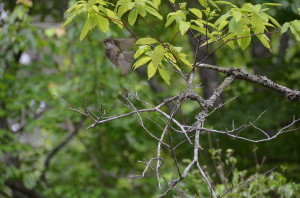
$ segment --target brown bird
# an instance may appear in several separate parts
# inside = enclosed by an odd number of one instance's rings
[[[132,47],[136,40],[135,38],[119,38],[117,39],[105,39],[104,41],[105,47],[105,51],[106,55],[115,66],[121,70],[121,75],[126,75],[131,69],[132,64],[134,59],[134,53],[135,52],[131,51]]]

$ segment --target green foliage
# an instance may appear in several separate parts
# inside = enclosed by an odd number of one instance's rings
[[[119,1],[115,3],[101,0],[73,1],[67,13],[66,27],[56,27],[40,29],[32,25],[28,7],[20,4],[8,13],[0,28],[0,65],[1,70],[0,81],[0,190],[12,197],[12,190],[5,185],[7,181],[21,182],[28,189],[33,189],[45,197],[152,197],[160,194],[154,172],[150,171],[146,178],[131,179],[125,177],[141,174],[146,166],[136,162],[144,159],[148,160],[154,156],[150,150],[157,147],[157,141],[144,132],[136,117],[129,117],[86,130],[92,122],[85,120],[81,115],[71,111],[54,94],[65,100],[70,106],[93,116],[108,116],[129,112],[121,95],[125,94],[131,97],[127,90],[139,93],[139,97],[155,103],[165,96],[177,94],[183,85],[175,71],[190,71],[192,53],[186,41],[182,42],[190,28],[198,31],[203,35],[208,35],[209,39],[203,43],[203,47],[208,43],[218,44],[231,39],[226,45],[236,49],[238,45],[244,51],[220,50],[215,59],[222,65],[238,65],[252,71],[253,65],[265,70],[271,78],[294,89],[299,89],[299,46],[293,42],[289,42],[289,47],[283,59],[282,67],[275,67],[280,52],[276,46],[275,36],[264,35],[271,28],[280,29],[280,17],[274,17],[273,4],[244,4],[240,6],[226,1],[199,1],[197,6],[191,7],[188,3],[172,0],[178,10],[171,13],[165,1]],[[270,167],[272,161],[289,164],[285,175],[275,172],[262,176],[263,171],[256,173],[250,169],[256,166],[247,153],[251,144],[213,136],[213,140],[221,139],[220,147],[234,147],[238,157],[234,157],[231,150],[226,151],[223,163],[228,169],[234,168],[227,184],[236,184],[247,181],[249,177],[262,177],[234,189],[227,195],[233,197],[270,197],[274,196],[293,197],[299,195],[299,168],[296,164],[299,160],[298,145],[299,136],[295,133],[273,142],[263,144],[261,154],[270,157]],[[259,114],[266,106],[271,113],[259,124],[268,129],[276,129],[299,112],[299,104],[283,102],[276,94],[267,92],[260,96],[252,93],[263,91],[243,82],[237,84],[223,97],[231,98],[237,95],[245,96],[230,104],[213,119],[207,122],[213,127],[231,126],[233,118],[238,123],[243,123],[246,116]],[[148,78],[154,78],[164,89],[163,93],[152,92],[148,84],[147,78],[139,78],[134,72],[123,78],[113,67],[105,57],[103,47],[99,42],[108,36],[124,38],[122,20],[132,25],[134,30],[143,36],[136,43],[134,69],[147,65]],[[205,183],[196,170],[179,187],[192,196],[196,195],[210,196]],[[53,157],[46,171],[46,179],[52,188],[47,188],[39,178],[45,167],[45,158],[81,123],[78,134]],[[252,58],[249,54],[249,48],[255,39],[250,36],[256,32],[263,32],[256,36],[267,48],[271,48],[275,55],[266,59]],[[151,122],[162,123],[161,118],[156,115],[146,114],[144,124],[159,138],[161,127]],[[177,119],[184,119],[187,123],[194,118],[193,113],[198,110],[193,102],[182,107],[182,115],[175,115]],[[161,171],[168,180],[177,176],[173,162],[166,153],[167,159]],[[281,33],[289,31],[299,40],[298,20],[292,19],[281,27]],[[32,135],[37,129],[43,138],[35,145],[19,141],[22,135]],[[176,150],[179,160],[190,155],[190,145],[183,144]],[[29,65],[20,64],[20,56],[25,52],[32,53],[35,57]],[[225,185],[212,174],[211,179],[215,183],[218,196],[225,191]],[[213,156],[207,157],[204,149],[203,160],[222,160],[220,156],[221,150],[212,150]],[[142,17],[158,32],[159,38],[150,36]],[[18,158],[18,166],[1,163],[10,155]],[[2,125],[7,120],[21,127],[17,132]],[[134,101],[136,107],[147,108],[147,105]],[[185,140],[174,135],[174,142],[181,142]],[[187,159],[179,162],[181,167],[191,161]],[[206,172],[217,173],[208,164]],[[205,134],[202,147],[207,148]],[[163,81],[169,85],[166,89],[161,83]],[[156,80],[155,74],[159,74],[161,78]],[[179,36],[172,40],[177,31]],[[57,32],[64,30],[62,36]],[[218,42],[219,37],[227,34]],[[256,136],[249,130],[250,135]],[[163,187],[168,188],[164,182]]]
[[[287,22],[283,25],[281,30],[281,34],[285,33],[288,29],[290,29],[292,33],[298,42],[300,42],[300,21],[298,20],[293,20],[295,21]]]
[[[271,50],[270,39],[265,35],[269,33],[269,28],[281,28],[281,25],[271,15],[267,14],[268,6],[280,6],[280,4],[272,3],[256,4],[246,3],[240,7],[226,1],[199,0],[200,5],[205,9],[193,8],[186,9],[186,3],[180,3],[178,10],[169,13],[166,18],[165,28],[175,23],[175,28],[184,36],[189,29],[197,30],[201,34],[210,38],[200,46],[205,46],[220,39],[231,48],[236,49],[236,42],[240,48],[244,50],[248,48],[251,42],[253,36],[256,36],[265,47]],[[72,12],[65,24],[69,24],[75,16],[83,12],[87,13],[88,17],[82,29],[80,36],[80,41],[97,25],[102,32],[107,32],[109,29],[109,20],[124,26],[122,19],[125,14],[129,12],[128,17],[128,24],[133,25],[136,23],[138,16],[145,17],[147,12],[161,20],[163,17],[157,12],[161,1],[121,0],[114,4],[101,1],[89,0],[86,7],[85,1],[78,1],[66,12]],[[179,58],[186,66],[192,66],[186,58],[188,56],[183,53],[177,57],[168,49],[156,46],[153,54],[149,55],[153,60],[148,64],[148,80],[155,75],[157,68],[160,64],[162,60],[166,60],[165,68],[173,67],[180,70],[182,69],[178,61]],[[291,31],[295,36],[298,41],[300,37],[298,29],[298,21],[296,20],[290,23],[286,23],[281,32],[282,34],[290,27]],[[157,39],[147,38],[142,38],[136,43],[140,45],[148,45],[156,43]],[[231,8],[224,14],[217,4],[228,6]],[[143,56],[133,68],[139,67],[146,59]],[[167,71],[163,73],[163,79],[168,79],[169,77],[165,78]],[[163,59],[162,54],[163,54],[170,59]],[[167,51],[174,57],[166,55]],[[108,5],[113,7],[103,7]],[[176,58],[176,61],[171,60]]]

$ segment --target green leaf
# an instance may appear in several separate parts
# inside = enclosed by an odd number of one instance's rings
[[[159,8],[157,7],[161,4],[161,0],[153,0],[153,5],[155,8]]]
[[[129,9],[127,4],[125,4],[121,5],[118,9],[117,15],[120,19]]]
[[[187,54],[183,53],[179,53],[179,57],[182,62],[186,65],[190,67],[192,67],[192,65],[186,57],[187,57]]]
[[[141,55],[147,51],[151,50],[150,49],[150,46],[146,45],[142,46],[141,45],[137,51],[136,51],[134,55],[134,59],[136,59]]]
[[[267,15],[268,17],[272,22],[272,23],[278,27],[282,27],[281,26],[277,21],[277,20],[272,17],[273,16]]]
[[[186,7],[187,3],[185,2],[181,2],[183,3],[179,3],[179,9],[182,10],[186,10]]]
[[[159,19],[162,20],[163,18],[156,10],[148,6],[145,6],[144,9],[149,13],[154,16],[155,16]]]
[[[128,8],[129,10],[133,9],[136,5],[136,3],[135,2],[132,2],[128,3]]]
[[[236,22],[239,22],[240,21],[242,17],[242,13],[238,10],[234,10],[232,13],[232,15]]]
[[[230,15],[227,13],[223,15],[216,20],[214,24],[217,25],[221,23],[223,21],[227,21],[227,19]]]
[[[290,23],[290,29],[292,33],[295,37],[298,42],[300,42],[300,21],[296,20],[294,20],[294,21]]]
[[[170,2],[174,4],[175,2],[175,0],[169,0]]]
[[[137,9],[134,9],[129,13],[128,18],[128,23],[131,25],[133,25],[136,21],[138,13]]]
[[[108,19],[103,17],[99,15],[96,15],[95,18],[95,22],[97,26],[101,31],[105,33],[108,32],[109,28],[109,21]]]
[[[263,45],[271,51],[270,45],[269,42],[269,38],[265,35],[257,35],[257,36]]]
[[[135,62],[133,66],[134,70],[135,69],[145,64],[151,60],[151,57],[147,56],[143,56],[145,57],[142,57]]]
[[[261,5],[272,6],[282,6],[282,4],[276,3],[265,3]]]
[[[157,70],[157,66],[154,65],[153,62],[150,62],[148,65],[147,69],[148,79],[152,78],[155,74]]]
[[[80,38],[80,40],[83,40],[85,38],[91,27],[92,23],[90,18],[88,18],[85,23],[81,31]]]
[[[75,4],[69,8],[64,14],[71,12],[73,12],[74,9],[75,11],[75,9],[77,5],[78,4]]]
[[[213,0],[208,0],[209,3],[219,10],[221,9],[216,5],[218,4],[215,4]]]
[[[167,20],[167,21],[165,25],[165,27],[167,27],[175,20],[176,16],[177,15],[174,15],[170,16]]]
[[[72,12],[79,9],[83,6],[86,6],[86,2],[84,1],[79,1],[76,3],[65,12],[65,14],[69,12]]]
[[[246,29],[248,30],[244,30],[244,32],[240,35],[238,35],[238,37],[242,37],[249,36],[245,38],[241,38],[237,40],[237,41],[239,45],[243,50],[245,49],[250,45],[251,41],[251,36],[250,29]]]
[[[220,4],[230,5],[231,6],[236,8],[238,7],[230,2],[224,1],[215,1],[215,3]]]
[[[166,83],[166,84],[170,85],[170,78],[171,78],[169,73],[165,68],[164,70],[165,67],[161,65],[160,66],[159,68],[158,66],[158,70],[160,75],[164,80]]]
[[[201,5],[205,8],[207,8],[208,4],[207,0],[198,0]]]
[[[200,34],[206,35],[210,38],[216,39],[207,31],[206,32],[206,28],[193,25],[189,26],[192,27],[190,28],[198,31],[201,32],[195,36],[202,35]]]
[[[253,15],[251,17],[252,27],[255,33],[263,33],[265,29],[265,24],[264,26],[263,20],[262,22],[259,18],[259,15],[255,13],[253,13]]]
[[[291,23],[288,22],[284,23],[284,24],[281,28],[280,34],[281,33],[282,34],[286,32],[290,26],[290,24]]]
[[[143,8],[145,7],[139,6],[138,5],[137,9],[139,13],[142,17],[145,17],[147,13],[145,9]]]
[[[231,49],[235,49],[235,44],[234,40],[228,41],[231,39],[235,38],[236,36],[236,34],[232,33],[228,35],[224,38],[223,39],[226,43]]]
[[[89,11],[93,8],[92,7],[96,2],[96,0],[90,0],[87,2],[87,6],[86,6],[88,11]]]
[[[241,22],[242,21],[237,22],[232,18],[229,23],[229,29],[230,31],[235,33],[240,34],[243,32],[243,26]]]
[[[176,47],[172,45],[170,45],[170,48],[173,53],[180,53],[182,51],[182,47]]]
[[[85,11],[86,11],[85,8],[86,7],[82,7],[85,5],[82,5],[81,8],[72,12],[64,24],[65,26],[69,24],[74,18],[76,16],[80,14]]]
[[[155,68],[156,67],[160,64],[160,63],[162,60],[164,56],[165,50],[163,46],[162,45],[158,45],[154,48],[152,56],[152,62]]]
[[[221,21],[220,25],[219,23],[218,31],[221,31],[227,24],[228,26],[229,21]]]
[[[118,19],[116,14],[114,14],[116,13],[108,9],[105,9],[108,17],[112,19],[113,20],[109,20],[112,22],[116,24],[119,28],[123,29],[123,25],[120,24],[120,20]]]
[[[202,12],[198,9],[194,8],[190,8],[189,10],[200,19],[202,19]]]
[[[182,35],[183,35],[187,32],[190,27],[190,22],[182,21],[180,21],[179,24],[179,29]]]
[[[142,38],[138,40],[137,39],[136,44],[145,45],[157,43],[159,42],[155,39],[153,38]]]

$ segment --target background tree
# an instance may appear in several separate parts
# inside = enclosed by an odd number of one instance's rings
[[[101,120],[108,116],[127,113],[132,103],[137,110],[148,106],[139,102],[134,94],[128,94],[128,90],[138,93],[139,98],[153,104],[159,104],[165,98],[182,93],[187,87],[175,68],[169,71],[171,87],[162,82],[167,80],[164,70],[159,72],[165,79],[155,76],[148,81],[143,70],[137,75],[133,72],[124,78],[115,70],[104,56],[103,46],[99,43],[105,38],[127,37],[131,36],[111,23],[109,33],[103,34],[95,29],[81,43],[78,39],[86,18],[77,18],[66,29],[59,24],[53,22],[62,20],[56,13],[63,8],[56,7],[56,3],[46,6],[52,7],[53,17],[37,7],[36,1],[28,11],[31,1],[20,1],[19,5],[4,6],[7,17],[2,21],[1,38],[1,54],[3,73],[1,81],[1,107],[2,111],[1,132],[1,158],[4,163],[1,167],[1,192],[3,196],[44,197],[93,197],[106,196],[113,197],[129,195],[138,197],[159,195],[168,188],[167,183],[161,181],[162,189],[158,189],[155,174],[149,167],[144,179],[137,179],[145,169],[145,164],[136,163],[140,160],[149,160],[153,158],[158,141],[142,131],[146,129],[159,137],[165,124],[157,113],[136,114],[83,131],[102,115]],[[208,135],[204,133],[201,137],[201,145],[205,150],[200,150],[201,165],[208,164],[207,168],[203,167],[217,194],[220,195],[230,188],[231,196],[242,195],[246,197],[279,194],[286,197],[296,195],[299,188],[295,183],[287,182],[283,176],[278,173],[258,175],[272,169],[276,164],[286,164],[285,176],[298,182],[294,169],[299,162],[297,143],[297,133],[285,134],[269,142],[259,144],[259,149],[251,156],[253,144],[214,134]],[[272,131],[278,131],[291,122],[294,114],[297,118],[299,107],[298,102],[291,102],[274,92],[253,84],[239,81],[230,85],[224,95],[223,103],[239,95],[246,96],[237,98],[218,109],[210,116],[206,123],[209,128],[224,130],[229,129],[235,119],[235,126],[242,125],[246,120],[253,121],[266,109],[257,126],[271,131],[266,131],[269,136],[273,136]],[[271,41],[273,54],[266,52],[260,45],[255,43],[244,51],[224,48],[215,53],[212,60],[219,65],[237,66],[248,72],[266,76],[278,83],[294,89],[299,89],[297,82],[297,55],[300,51],[296,42],[288,42],[295,38],[291,34],[279,43],[278,34],[272,34]],[[186,23],[198,16],[189,10],[193,5],[179,5],[176,1],[173,6],[164,1],[157,12],[153,6],[144,20],[138,16],[134,26],[127,25],[137,36],[156,38],[153,32],[164,42],[173,40],[173,46],[182,46],[188,58],[181,54],[181,65],[193,60],[193,53],[188,44],[188,36],[177,34],[180,24],[173,22],[169,31],[157,25],[161,14],[164,21],[173,8],[187,14]],[[167,195],[189,196],[187,195],[209,196],[209,192],[198,171],[190,173],[186,179]],[[187,167],[193,146],[186,141],[186,136],[174,132],[170,133],[174,144],[184,141],[175,151],[180,169]],[[169,181],[178,178],[172,150],[162,147],[164,163],[159,171],[162,177]],[[187,125],[193,122],[200,109],[195,102],[189,101],[181,107],[180,113],[174,115],[174,119],[182,121]],[[297,15],[280,14],[291,10],[288,1],[281,7],[270,7],[269,13],[292,17],[288,19],[272,16],[281,23],[294,20]],[[247,138],[262,139],[256,129],[247,129]],[[216,147],[221,149],[234,148],[237,159],[233,157],[232,150],[227,150],[225,156]],[[162,111],[171,114],[173,108],[179,105],[171,104]],[[68,111],[63,101],[67,101],[68,107],[77,109],[84,114]],[[124,22],[128,20],[131,10],[123,15]],[[30,54],[31,60],[25,67],[26,54]],[[236,167],[249,170],[249,174],[237,170]],[[231,189],[231,185],[244,183],[244,185]],[[265,155],[264,166],[257,166]],[[189,67],[183,67],[183,72],[190,72]],[[197,72],[194,85],[199,84]],[[215,49],[219,43],[215,43],[209,51]],[[194,4],[202,12],[201,4]],[[196,94],[201,94],[200,89],[196,89]],[[107,4],[108,8],[113,8],[112,4]],[[156,165],[154,160],[152,163],[154,170]],[[210,4],[211,10],[217,8]],[[164,143],[169,144],[167,136]],[[146,120],[140,125],[141,118]],[[224,5],[218,5],[222,11]],[[257,54],[259,48],[264,51]],[[267,188],[273,184],[276,188]],[[159,46],[159,40],[154,45]],[[221,81],[226,77],[221,75]],[[257,175],[247,179],[252,174]],[[46,22],[39,22],[44,18]],[[51,96],[55,94],[58,98]]]

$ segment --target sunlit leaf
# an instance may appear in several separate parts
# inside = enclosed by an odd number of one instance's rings
[[[164,68],[161,64],[159,68],[158,66],[158,70],[160,75],[169,86],[170,84],[170,77],[171,79],[169,72],[165,69]]]
[[[150,62],[147,67],[147,71],[148,79],[152,78],[155,74],[157,70],[157,66],[154,65],[153,62]]]
[[[218,4],[215,4],[213,0],[208,0],[209,3],[219,10],[221,9],[216,5]]]
[[[137,9],[139,13],[142,17],[145,17],[147,13],[145,9],[143,8],[145,7],[139,6],[138,5]]]
[[[109,21],[108,19],[103,17],[99,15],[96,15],[95,18],[95,22],[97,26],[102,32],[106,33],[109,29]]]
[[[84,6],[83,4],[80,8],[73,11],[65,22],[64,25],[68,25],[74,18],[76,16],[80,14],[85,11],[86,11]]]
[[[191,12],[199,18],[202,19],[202,13],[199,9],[193,8],[189,9]]]
[[[278,27],[282,27],[281,26],[277,21],[277,20],[272,17],[273,16],[268,15],[269,18],[272,22],[274,24]]]
[[[252,26],[255,33],[263,33],[265,29],[265,26],[261,20],[259,20],[258,15],[254,13],[251,17]]]
[[[205,8],[209,5],[208,4],[207,0],[198,0],[201,5]]]
[[[282,34],[286,32],[289,28],[290,27],[290,23],[288,22],[284,23],[284,24],[281,29],[280,33]]]
[[[152,62],[155,67],[157,67],[162,60],[164,56],[165,50],[163,46],[162,45],[158,45],[154,48],[152,56]]]
[[[222,21],[226,21],[227,19],[230,15],[227,13],[223,15],[216,20],[214,24],[217,25],[221,23]]]
[[[166,21],[165,27],[167,27],[175,20],[176,16],[174,15],[170,16],[167,20],[167,23]]]
[[[265,3],[261,5],[272,6],[282,6],[282,4],[276,3]]]
[[[157,43],[158,41],[156,39],[152,38],[142,38],[138,40],[137,39],[136,44],[144,45]]]
[[[292,33],[298,42],[300,42],[300,22],[299,20],[295,20],[291,22],[290,25],[290,29]]]
[[[240,34],[243,32],[243,25],[241,21],[237,22],[233,19],[231,19],[229,23],[229,29],[230,31],[235,33]]]
[[[213,1],[217,4],[222,4],[229,5],[233,7],[237,7],[237,6],[231,3],[232,2],[224,1]]]
[[[151,57],[147,56],[143,56],[145,57],[142,57],[135,62],[133,66],[134,70],[135,69],[145,64],[151,60]]]
[[[235,49],[235,44],[234,40],[230,40],[236,37],[236,34],[232,33],[230,34],[229,34],[224,38],[223,39],[226,43],[231,49]]]
[[[163,18],[156,10],[148,6],[145,6],[144,9],[149,13],[154,16],[155,16],[159,19],[162,20]]]
[[[237,41],[239,45],[243,50],[247,48],[250,45],[251,41],[251,36],[250,29],[247,29],[246,31],[245,29],[241,35],[238,35],[238,37],[244,37],[246,38],[241,38],[237,40]]]
[[[161,0],[153,0],[153,5],[155,8],[159,8],[157,7],[161,4]]]
[[[257,36],[263,45],[271,51],[269,40],[269,38],[265,35],[257,35]]]
[[[190,27],[190,22],[182,21],[180,21],[179,24],[179,29],[182,35],[183,35],[187,32]]]
[[[90,19],[87,19],[81,31],[80,38],[80,40],[83,40],[85,38],[91,27],[92,23]]]
[[[182,10],[186,10],[187,3],[186,2],[182,2],[180,3],[179,4],[179,9]]]
[[[136,59],[144,53],[149,50],[150,50],[150,46],[146,45],[142,46],[141,45],[137,51],[136,51],[134,55],[134,59]]]
[[[190,67],[192,67],[192,65],[186,57],[188,56],[184,53],[179,53],[179,57],[182,62],[186,65]]]
[[[227,24],[228,26],[229,21],[223,21],[219,24],[218,31],[221,31]]]
[[[129,10],[128,5],[125,4],[121,5],[118,9],[117,16],[120,18]]]
[[[232,15],[236,22],[239,22],[240,21],[242,17],[242,13],[238,10],[236,10],[232,12]]]
[[[131,11],[128,16],[128,23],[131,25],[133,25],[136,21],[138,13],[139,12],[135,9],[131,10]]]

